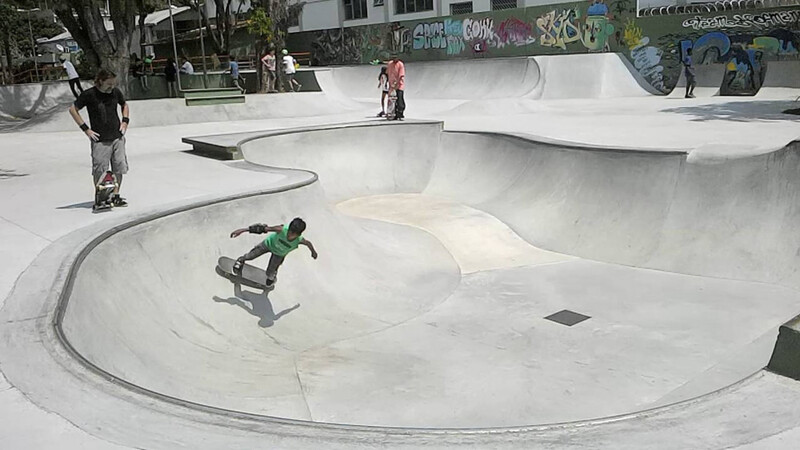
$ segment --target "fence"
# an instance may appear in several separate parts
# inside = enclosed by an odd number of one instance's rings
[[[701,14],[739,10],[770,8],[800,5],[800,0],[721,0],[723,1],[685,5],[674,5],[648,8],[640,9],[637,13],[641,17],[692,14]]]

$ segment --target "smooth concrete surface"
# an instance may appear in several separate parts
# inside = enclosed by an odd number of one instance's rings
[[[447,130],[496,131],[546,137],[540,142],[568,141],[603,145],[603,149],[536,146],[510,135],[497,146],[491,136],[426,130],[403,139],[440,137],[436,159],[415,157],[409,167],[391,168],[410,157],[402,151],[367,153],[386,144],[384,136],[353,135],[323,156],[318,146],[327,139],[283,140],[265,152],[251,140],[249,154],[263,163],[300,164],[320,172],[319,182],[304,172],[271,169],[248,161],[220,162],[183,153],[182,137],[361,121],[374,113],[376,103],[350,97],[334,83],[336,68],[320,78],[325,101],[295,101],[264,115],[216,110],[194,117],[179,109],[161,118],[159,105],[142,102],[139,113],[164,126],[130,128],[128,143],[132,171],[123,188],[132,206],[101,216],[89,214],[87,144],[81,133],[31,125],[0,136],[2,269],[0,273],[0,367],[7,381],[0,382],[0,415],[10,418],[0,430],[1,441],[12,448],[572,448],[792,448],[800,430],[798,382],[765,371],[744,378],[765,362],[779,325],[796,314],[792,248],[793,172],[797,121],[773,112],[798,96],[794,90],[774,90],[756,99],[607,98],[552,100],[520,99],[498,91],[495,98],[409,99],[408,117],[444,119]],[[273,404],[256,400],[288,386],[286,365],[264,366],[251,361],[278,349],[286,335],[294,343],[358,329],[371,320],[395,321],[405,311],[357,301],[354,313],[332,326],[297,325],[301,318],[343,305],[289,297],[252,303],[228,284],[226,296],[175,287],[128,305],[96,297],[97,315],[141,311],[160,327],[152,330],[143,318],[126,316],[140,325],[136,342],[129,324],[72,327],[88,347],[103,347],[88,337],[89,330],[113,337],[108,345],[136,344],[119,352],[136,357],[122,361],[98,351],[93,355],[129,375],[148,376],[145,358],[157,354],[153,368],[176,367],[176,362],[142,343],[163,336],[165,353],[196,362],[207,372],[184,367],[177,379],[199,383],[196,390],[165,379],[149,379],[149,388],[177,387],[181,394],[220,406],[236,400],[334,420],[414,423],[394,410],[374,415],[341,406],[343,395],[368,409],[395,401],[432,416],[430,426],[496,420],[499,408],[472,408],[472,413],[437,410],[435,405],[481,403],[486,389],[507,397],[520,391],[537,402],[569,394],[522,381],[535,370],[502,358],[526,348],[542,351],[541,368],[583,361],[563,374],[601,384],[604,376],[587,376],[606,363],[644,376],[618,377],[634,386],[627,395],[602,404],[603,388],[536,411],[512,404],[531,417],[579,417],[581,401],[596,411],[660,407],[651,411],[572,424],[516,427],[468,432],[309,425],[288,420],[260,420],[247,414],[214,412],[176,400],[161,400],[84,366],[59,342],[52,324],[71,267],[85,256],[87,269],[107,270],[93,258],[110,250],[114,274],[79,282],[90,295],[113,284],[129,266],[115,259],[122,249],[102,244],[84,256],[80,251],[117,225],[124,228],[105,243],[129,242],[133,261],[148,255],[171,258],[247,248],[245,241],[224,239],[205,249],[166,226],[193,219],[180,228],[216,236],[229,223],[209,212],[233,209],[236,216],[253,212],[235,205],[266,206],[285,217],[300,209],[333,221],[332,231],[355,229],[374,254],[358,256],[368,274],[387,265],[410,265],[389,255],[425,246],[422,262],[450,268],[440,278],[457,280],[454,296],[429,312],[385,330],[315,348],[294,372],[305,374],[292,385],[314,387],[305,401],[289,393]],[[281,270],[301,281],[294,285],[326,293],[331,288],[315,269],[335,264],[321,248],[319,261],[299,253]],[[627,339],[623,350],[595,361],[580,360],[582,345],[596,354],[624,333],[646,332],[620,323],[659,319],[647,340]],[[531,297],[572,302],[592,319],[570,328],[542,320],[556,305],[531,303]],[[503,238],[486,258],[476,257],[460,238],[485,227]],[[133,288],[121,291],[153,292],[161,282],[157,262],[149,269],[131,265]],[[254,338],[231,341],[196,321],[211,311],[241,325],[230,334]],[[414,385],[418,373],[448,375],[453,387],[471,392],[465,397],[432,384]],[[169,268],[183,287],[200,263],[181,259]],[[573,336],[561,343],[573,352],[535,347],[555,337],[547,328]],[[382,293],[397,293],[397,285],[381,288],[387,274],[381,273],[361,285],[345,286],[350,293],[374,283]],[[352,256],[351,237],[320,232],[319,239],[337,241],[339,253]],[[647,290],[655,300],[650,311],[622,303]],[[472,381],[471,375],[504,374],[508,387]],[[236,356],[244,369],[242,383],[219,363]],[[434,408],[402,390],[438,393]],[[647,348],[663,350],[675,364],[645,354],[636,366],[637,355]],[[385,380],[367,369],[397,366],[396,377]],[[700,290],[709,291],[706,313],[694,313]],[[486,151],[487,143],[499,148],[499,158],[469,158]],[[732,383],[731,387],[673,406],[664,406]],[[406,336],[417,330],[432,338],[430,347]],[[399,359],[381,357],[387,346],[398,342]],[[276,384],[248,384],[254,374],[272,377]],[[385,382],[392,388],[364,391],[365,381]],[[402,288],[428,288],[432,280],[423,278]],[[375,176],[351,167],[378,163]],[[223,283],[211,270],[198,283]],[[576,389],[583,384],[556,379],[549,382]],[[597,284],[599,296],[576,294]],[[616,333],[576,335],[608,327]],[[542,217],[514,212],[541,208]],[[674,200],[658,193],[672,184]],[[522,308],[511,320],[502,308]],[[650,372],[661,364],[669,367],[663,376]],[[407,358],[421,354],[438,354],[438,359]],[[173,207],[175,214],[150,221]],[[40,195],[30,203],[31,188]]]

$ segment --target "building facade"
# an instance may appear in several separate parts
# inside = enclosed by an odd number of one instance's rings
[[[297,26],[290,28],[290,32],[298,32],[350,27],[413,20],[420,20],[435,17],[494,11],[558,3],[563,0],[306,0]]]

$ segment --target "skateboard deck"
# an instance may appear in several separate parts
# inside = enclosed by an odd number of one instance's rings
[[[397,97],[396,91],[392,90],[388,96],[386,112],[386,116],[387,120],[394,120],[396,113],[395,113]]]
[[[256,267],[245,263],[242,269],[241,275],[237,275],[233,273],[233,267],[235,259],[223,256],[218,259],[217,272],[221,275],[236,283],[240,283],[247,286],[259,289],[270,290],[274,288],[275,282],[270,286],[266,285],[267,278],[265,270]]]
[[[95,206],[92,211],[96,213],[99,212],[108,211],[112,209],[112,205],[110,201],[113,193],[117,186],[116,179],[112,172],[107,171],[106,174],[96,186],[96,191]]]

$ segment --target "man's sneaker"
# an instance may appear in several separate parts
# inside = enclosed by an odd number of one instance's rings
[[[127,207],[128,205],[127,201],[119,195],[117,194],[112,197],[111,202],[115,207]]]
[[[266,281],[266,286],[268,287],[272,286],[275,282],[276,281],[268,278]]]
[[[241,275],[242,270],[244,263],[245,262],[241,259],[237,259],[234,264],[232,270],[235,275]]]
[[[299,82],[297,88],[295,92],[299,92],[301,90],[302,86],[302,84],[299,84]]]
[[[377,117],[383,117],[385,116],[385,112],[381,111],[383,112],[378,113]]]

